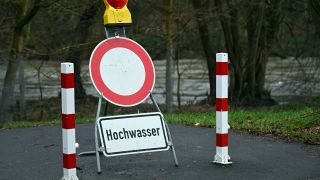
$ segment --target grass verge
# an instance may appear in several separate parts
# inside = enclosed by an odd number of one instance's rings
[[[295,140],[302,141],[309,144],[320,144],[320,110],[319,106],[287,105],[284,106],[278,105],[277,106],[252,108],[232,108],[229,112],[229,123],[232,129],[249,132],[255,134],[264,135],[269,134],[289,140]],[[189,125],[193,125],[205,127],[215,127],[215,110],[211,107],[200,108],[198,107],[193,107],[181,111],[177,111],[174,115],[169,115],[165,114],[165,119],[170,123]],[[60,125],[62,120],[58,120],[36,121],[14,121],[10,123],[0,124],[1,129],[28,127],[33,127],[53,125]],[[85,124],[94,122],[94,118],[79,117],[81,118],[77,118],[77,124]]]
[[[229,112],[229,122],[231,129],[235,130],[246,131],[254,134],[265,135],[269,134],[289,140],[298,140],[310,144],[320,144],[320,110],[318,110],[314,107],[290,106],[275,106],[273,107],[251,108],[234,109]],[[166,115],[166,120],[170,123],[175,123],[189,125],[195,125],[205,127],[215,127],[215,113],[213,109],[212,111],[202,112],[181,112],[174,115]]]

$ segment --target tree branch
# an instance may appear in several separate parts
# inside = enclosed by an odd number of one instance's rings
[[[41,0],[35,0],[33,6],[27,13],[27,14],[20,19],[18,21],[15,27],[15,30],[22,30],[24,26],[30,22],[31,20],[36,14],[40,8],[40,4]]]

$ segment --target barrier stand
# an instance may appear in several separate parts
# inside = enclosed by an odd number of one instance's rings
[[[100,117],[101,106],[103,97],[101,93],[99,99],[97,111],[95,127],[95,132],[94,130],[95,136],[95,149],[94,151],[90,151],[82,152],[78,154],[79,156],[96,155],[97,169],[97,173],[100,174],[101,174],[100,154],[101,153],[105,150],[103,149],[105,148],[101,147],[98,129],[98,120]],[[177,168],[179,165],[178,158],[177,158],[170,130],[166,121],[164,121],[165,123],[165,127],[168,134],[168,144],[171,150],[175,165]],[[151,92],[150,91],[149,97],[157,111],[162,114],[161,110],[160,109]]]
[[[226,165],[227,164],[231,164],[230,157],[228,153],[228,131],[229,127],[228,122],[228,54],[226,53],[217,53],[216,56],[216,154],[214,159],[214,163],[222,164]]]
[[[75,139],[75,106],[74,83],[74,67],[73,63],[61,63],[61,87],[62,109],[62,128],[63,150],[63,175],[62,180],[78,180],[76,173],[76,150],[79,146]]]

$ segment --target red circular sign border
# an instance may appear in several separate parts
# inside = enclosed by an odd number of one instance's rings
[[[139,104],[144,101],[152,90],[154,86],[155,80],[155,73],[154,66],[150,57],[143,47],[134,41],[130,39],[121,37],[117,37],[113,38],[110,38],[103,41],[98,44],[93,51],[90,58],[90,62],[89,66],[90,76],[93,83],[98,92],[107,100],[112,103],[119,106],[128,107],[134,106]],[[105,53],[114,48],[120,48],[118,47],[129,49],[139,57],[144,66],[145,70],[145,80],[143,86],[135,93],[131,95],[125,96],[127,95],[121,95],[117,94],[108,88],[104,83],[101,77],[100,69],[100,65],[103,57]],[[104,94],[101,92],[105,92]]]

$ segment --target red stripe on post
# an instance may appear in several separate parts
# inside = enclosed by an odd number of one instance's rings
[[[216,62],[216,75],[228,75],[228,62]]]
[[[228,111],[228,98],[216,98],[216,111]]]
[[[74,74],[72,73],[67,74],[61,73],[61,88],[74,88]]]
[[[67,129],[74,129],[75,127],[75,114],[62,114],[62,128]]]
[[[228,134],[216,134],[216,146],[221,147],[227,147],[228,145]]]
[[[67,169],[71,169],[76,168],[76,154],[63,154],[63,167]]]

